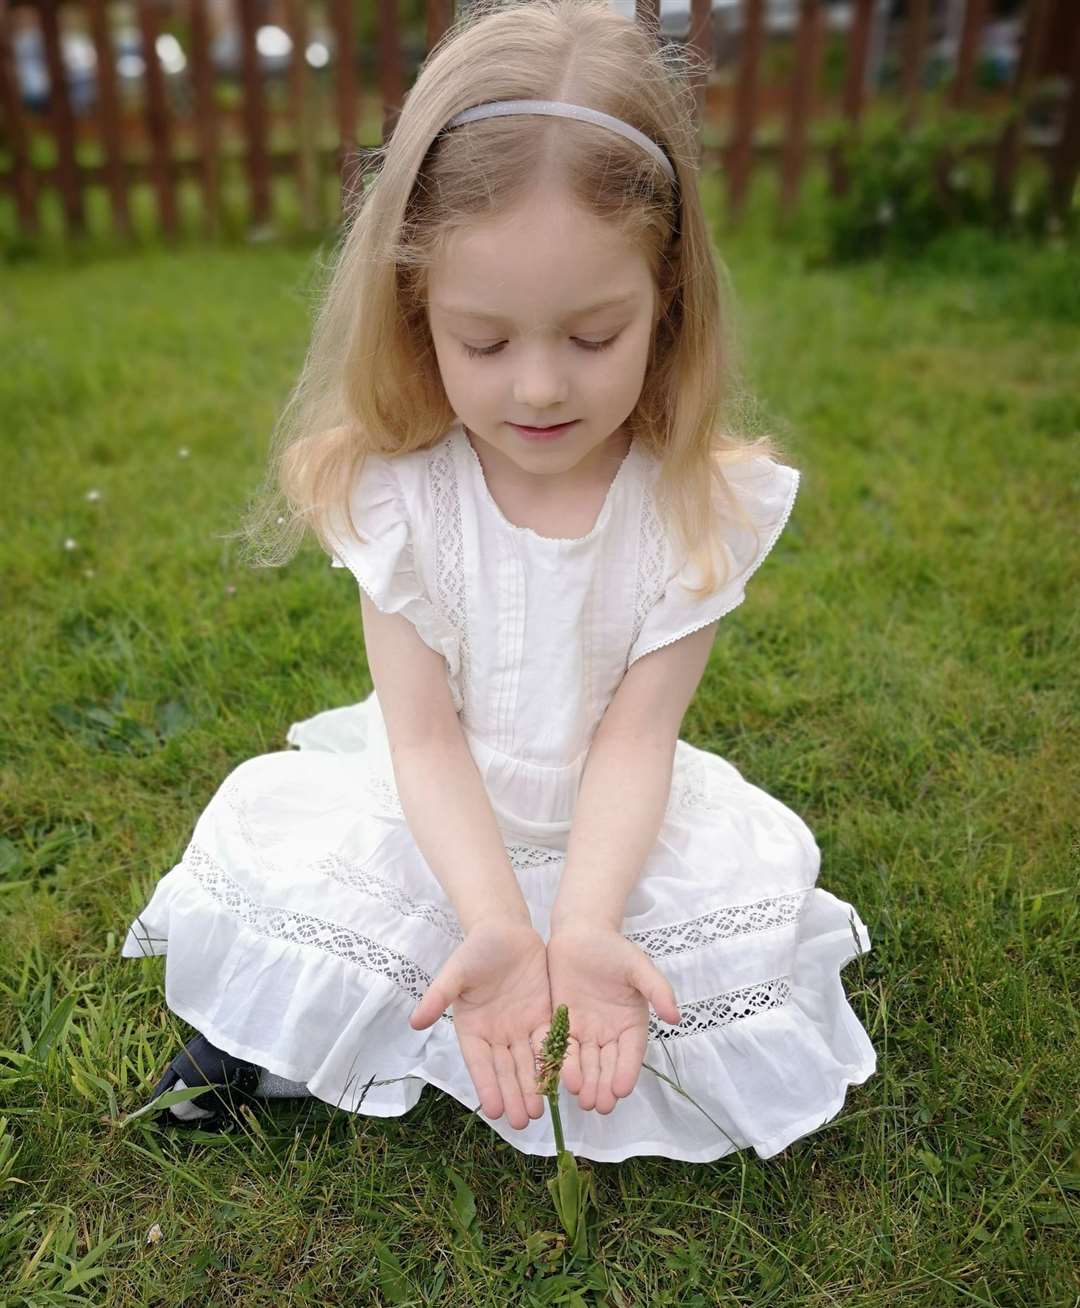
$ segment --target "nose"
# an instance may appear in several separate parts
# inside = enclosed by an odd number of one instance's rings
[[[565,404],[568,393],[568,386],[563,365],[558,358],[559,351],[538,344],[532,348],[526,349],[519,354],[521,361],[513,382],[513,396],[516,406],[541,414],[547,409]]]

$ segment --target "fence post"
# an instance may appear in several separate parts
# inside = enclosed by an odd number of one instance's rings
[[[787,129],[782,158],[781,219],[785,222],[794,209],[807,153],[807,138],[814,108],[816,86],[823,44],[823,15],[820,0],[800,0],[800,13],[796,44],[796,63],[790,90]]]
[[[1029,0],[1025,21],[1020,58],[1013,83],[1011,113],[996,147],[994,162],[993,191],[993,202],[1000,218],[1007,218],[1014,183],[1019,163],[1021,140],[1030,86],[1039,63],[1043,36],[1046,29],[1049,7],[1047,0]]]
[[[863,109],[871,24],[875,0],[856,0],[854,20],[848,39],[847,57],[841,109],[843,116],[855,132]],[[830,189],[834,196],[841,196],[847,192],[849,180],[843,158],[843,145],[838,142],[831,145],[829,155]]]
[[[86,226],[80,175],[75,152],[75,121],[69,95],[61,48],[58,0],[41,0],[38,8],[41,24],[50,86],[49,99],[50,116],[56,138],[57,154],[56,176],[60,192],[68,230],[80,234],[85,233]]]
[[[1051,186],[1051,208],[1055,217],[1063,224],[1070,209],[1080,164],[1080,22],[1074,26],[1069,63],[1070,81],[1061,137],[1052,161]]]
[[[156,56],[158,29],[155,0],[138,0],[137,12],[145,66],[145,95],[144,114],[150,147],[151,170],[157,195],[159,215],[164,233],[170,240],[177,234],[177,213],[172,171],[172,149],[170,116],[161,66]]]
[[[40,231],[37,201],[38,193],[37,175],[31,163],[29,134],[22,105],[12,52],[11,31],[7,0],[0,0],[0,103],[7,125],[8,142],[12,158],[11,180],[20,229],[25,235],[38,236]]]
[[[203,229],[211,239],[218,234],[220,220],[220,184],[217,109],[214,98],[214,76],[211,64],[209,27],[206,0],[190,0],[191,54],[194,123],[198,150],[198,164],[203,203]]]
[[[100,120],[104,142],[104,166],[110,198],[114,224],[119,235],[126,239],[131,237],[131,224],[124,162],[125,154],[106,0],[90,0],[89,13],[97,59],[100,100]]]
[[[913,127],[917,119],[922,88],[922,62],[926,45],[929,21],[929,0],[910,0],[904,36],[902,63],[902,95],[904,103],[903,121],[908,128]]]
[[[729,214],[732,225],[738,222],[744,207],[753,165],[753,148],[757,119],[759,70],[763,40],[764,0],[743,0],[742,35],[735,93],[734,118],[727,153],[727,170]]]

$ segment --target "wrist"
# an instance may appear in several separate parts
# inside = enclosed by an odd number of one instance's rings
[[[487,906],[465,919],[460,920],[466,934],[479,928],[495,926],[503,928],[527,927],[532,929],[533,925],[528,908],[524,904],[520,907],[493,907]]]
[[[620,935],[622,920],[615,921],[613,917],[596,912],[585,914],[579,911],[568,911],[566,912],[553,912],[550,921],[550,929],[552,937],[572,934],[584,931],[612,932]]]

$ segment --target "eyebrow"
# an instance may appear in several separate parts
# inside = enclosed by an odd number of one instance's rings
[[[488,313],[466,306],[434,304],[432,306],[446,314],[470,318],[504,326],[509,320],[497,314]],[[625,305],[636,298],[635,293],[628,293],[599,301],[572,311],[562,322],[567,322],[607,308]]]

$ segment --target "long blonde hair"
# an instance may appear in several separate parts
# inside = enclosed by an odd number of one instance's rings
[[[727,428],[744,397],[738,378],[726,271],[711,244],[698,190],[693,75],[702,72],[692,51],[662,44],[638,22],[615,13],[605,0],[474,0],[430,52],[336,248],[302,371],[276,424],[267,484],[244,526],[252,557],[265,564],[289,559],[309,527],[326,547],[328,523],[343,520],[361,537],[348,509],[349,490],[369,453],[391,456],[434,446],[455,420],[441,381],[426,316],[427,271],[449,235],[479,218],[489,219],[526,198],[537,177],[557,177],[571,200],[633,241],[648,259],[659,292],[660,308],[641,394],[624,428],[658,460],[657,503],[704,579],[697,593],[711,593],[718,583],[712,542],[714,487],[737,519],[747,524],[723,474],[723,465],[754,455],[777,453],[769,437],[740,441]],[[562,100],[590,106],[630,123],[664,148],[676,171],[676,184],[640,146],[580,120],[524,115],[493,117],[442,131],[453,115],[478,103],[513,98]]]

